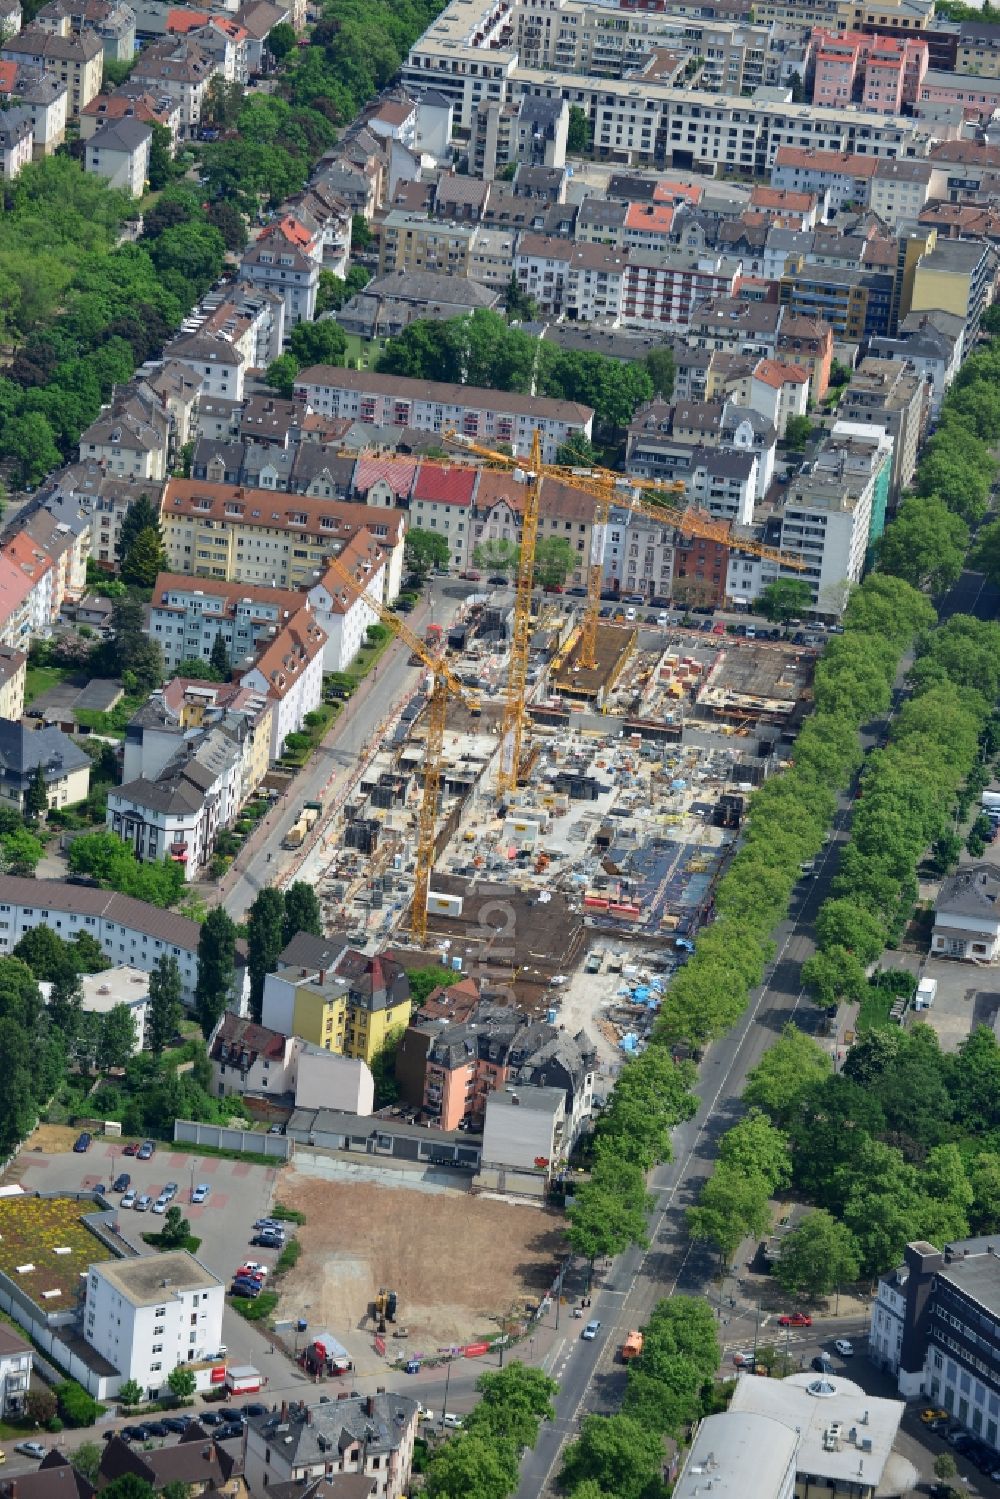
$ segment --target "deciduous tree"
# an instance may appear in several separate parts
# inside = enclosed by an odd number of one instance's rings
[[[849,1284],[857,1278],[860,1269],[858,1248],[852,1232],[825,1210],[814,1210],[806,1215],[782,1240],[780,1256],[774,1268],[774,1276],[786,1291],[811,1297],[826,1296],[838,1286]]]
[[[159,1056],[177,1031],[182,1015],[182,983],[176,958],[162,953],[150,975],[149,984],[149,999],[146,1022],[146,1044],[154,1056]]]

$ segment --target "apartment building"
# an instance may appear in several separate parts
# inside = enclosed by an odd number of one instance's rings
[[[866,272],[862,270],[800,263],[782,276],[779,283],[780,306],[791,318],[820,319],[829,326],[836,339],[850,343],[860,343],[871,337],[883,335],[890,331],[893,305],[894,277],[890,272]]]
[[[91,1265],[87,1274],[83,1312],[83,1334],[89,1344],[119,1373],[121,1383],[134,1380],[142,1387],[144,1399],[168,1393],[167,1378],[175,1367],[199,1364],[214,1357],[222,1345],[222,1320],[226,1286],[188,1251],[174,1250],[125,1259],[108,1260]],[[201,1370],[201,1385],[207,1389],[210,1369]]]
[[[897,114],[904,105],[914,105],[929,64],[928,41],[918,36],[889,36],[853,31],[832,32],[821,27],[813,30],[814,79],[813,103],[822,106],[847,105],[856,100],[863,109],[888,114]]]
[[[877,158],[870,154],[780,144],[776,151],[771,172],[771,182],[776,187],[827,195],[830,212],[838,212],[848,205],[867,206],[871,181],[875,172]]]
[[[326,636],[307,603],[283,627],[273,640],[262,652],[254,665],[240,677],[240,686],[268,696],[275,705],[272,722],[271,759],[280,759],[287,735],[301,730],[307,714],[318,708],[323,699],[323,665]]]
[[[927,386],[928,414],[931,421],[937,418],[946,392],[959,370],[964,339],[964,321],[939,313],[912,313],[901,322],[895,337],[876,339],[871,344],[872,356],[899,361],[915,371]],[[949,321],[958,325],[957,329],[946,327]]]
[[[55,595],[56,574],[52,558],[35,542],[27,531],[20,531],[4,541],[1,554],[31,582],[31,591],[28,597],[30,630],[32,636],[41,638],[49,635],[63,602],[62,594]]]
[[[164,493],[161,516],[170,571],[278,588],[309,588],[323,571],[326,558],[337,553],[360,531],[369,531],[384,546],[387,556],[386,597],[390,602],[400,593],[406,520],[402,514],[344,502],[194,480],[171,479]]]
[[[849,586],[861,581],[869,549],[882,533],[891,479],[892,439],[879,427],[837,423],[830,438],[820,449],[810,472],[798,475],[788,486],[781,518],[780,549],[798,556],[806,565],[804,572],[784,571],[810,585],[815,607],[822,614],[838,616],[843,611]]]
[[[19,721],[23,715],[27,658],[25,652],[6,646],[0,646],[0,720]]]
[[[921,107],[928,104],[960,107],[965,120],[984,124],[988,122],[1000,103],[1000,75],[977,76],[961,73],[953,73],[930,69],[922,81],[918,98]]]
[[[0,47],[0,58],[48,73],[66,86],[68,114],[72,118],[78,117],[80,112],[99,92],[103,75],[104,50],[100,39],[89,32],[65,36],[55,35],[38,26],[32,26],[15,36],[5,39]]]
[[[198,969],[199,922],[116,892],[63,882],[0,875],[0,954],[9,955],[26,932],[41,924],[51,928],[68,941],[84,930],[98,941],[113,966],[129,965],[150,973],[164,953],[176,959],[181,978],[183,1003],[193,1006]],[[242,955],[238,953],[234,1005],[240,1009],[247,981]]]
[[[345,586],[340,572],[328,564],[325,572],[308,592],[308,602],[326,636],[323,669],[326,673],[346,670],[364,644],[368,627],[378,622],[380,616],[358,593]],[[347,569],[367,596],[379,602],[384,601],[386,557],[383,545],[367,531],[360,531],[344,548],[337,559],[339,566]]]
[[[476,235],[476,224],[433,219],[394,208],[384,216],[379,233],[379,274],[384,275],[390,272],[418,273],[429,272],[453,276],[470,275],[470,258]]]
[[[220,727],[208,729],[195,738],[186,738],[155,778],[142,776],[112,789],[107,798],[106,829],[127,844],[140,862],[167,859],[182,866],[187,881],[201,877],[212,856],[216,835],[234,822],[240,808],[243,783],[241,750],[237,736]]]
[[[301,370],[294,385],[295,398],[322,415],[439,433],[453,430],[466,437],[489,444],[504,440],[520,456],[529,455],[535,430],[540,432],[544,461],[553,463],[557,449],[573,432],[592,436],[593,409],[576,403],[374,373],[320,365]]]
[[[912,479],[916,468],[919,447],[924,435],[927,417],[927,389],[925,379],[904,365],[882,358],[868,356],[857,367],[838,405],[838,418],[843,421],[878,425],[893,439],[893,448],[889,500],[890,505],[895,506]]]
[[[284,302],[286,335],[299,322],[312,320],[315,314],[320,272],[323,267],[323,240],[321,235],[309,228],[292,214],[285,214],[281,219],[267,226],[244,253],[240,265],[240,276],[251,285],[264,291],[277,293]]]
[[[542,482],[539,503],[538,538],[560,537],[569,543],[577,555],[577,563],[567,579],[568,584],[578,586],[587,584],[594,515],[594,500],[581,491],[546,476]],[[519,544],[524,508],[524,489],[511,474],[484,469],[480,474],[476,500],[474,545],[482,541],[499,540]]]
[[[564,239],[525,232],[521,237],[514,258],[514,273],[520,285],[535,302],[540,312],[553,317],[564,315],[572,321],[617,321],[622,307],[626,258],[620,251],[593,244],[576,244]]]
[[[123,761],[123,781],[155,780],[186,742],[196,743],[200,732],[220,728],[229,735],[240,751],[238,802],[240,806],[257,790],[269,769],[274,703],[264,694],[247,689],[234,682],[210,683],[200,679],[174,677],[146,700],[127,725]]]
[[[697,320],[700,309],[721,299],[733,299],[739,286],[742,264],[739,258],[720,253],[672,249],[662,252],[632,250],[625,261],[621,298],[620,319],[623,326],[653,330],[685,331]],[[746,323],[754,321],[752,314],[747,314]]]
[[[910,160],[879,160],[869,184],[868,207],[893,229],[917,220],[928,200],[942,198],[946,194],[947,173],[931,162]]]
[[[148,634],[160,645],[167,670],[173,670],[182,660],[208,660],[218,638],[222,638],[231,667],[254,659],[262,642],[272,639],[302,605],[302,595],[296,591],[211,579],[194,580],[189,576],[162,573],[157,577],[149,610]]]
[[[29,111],[33,125],[32,147],[33,159],[40,159],[53,153],[65,140],[69,94],[69,86],[53,73],[22,63],[0,60],[0,99],[8,109],[12,104],[22,106]]]
[[[269,1484],[288,1484],[307,1492],[310,1481],[326,1478],[331,1489],[338,1489],[338,1475],[366,1476],[377,1484],[379,1499],[400,1499],[408,1490],[419,1408],[417,1400],[395,1392],[348,1396],[344,1399],[309,1407],[286,1402],[263,1417],[250,1417],[246,1430],[244,1458],[246,1481],[252,1494],[262,1494]],[[352,1495],[361,1489],[360,1483],[350,1489]]]
[[[195,42],[186,38],[168,38],[144,48],[130,73],[130,82],[140,84],[157,96],[164,95],[177,103],[180,109],[180,134],[185,139],[194,138],[200,130],[202,110],[207,90],[212,78],[220,73],[219,63],[200,49]]]
[[[484,102],[475,108],[469,151],[470,165],[478,178],[492,181],[499,171],[513,163],[562,168],[565,164],[569,109],[565,100],[545,101],[524,97],[517,103]]]
[[[710,351],[723,351],[748,357],[762,358],[774,355],[782,313],[776,304],[751,302],[740,299],[733,292],[704,301],[694,309],[690,318],[689,339],[695,348]]]
[[[784,308],[781,314],[781,322],[776,334],[774,353],[778,361],[797,365],[807,370],[810,377],[810,396],[814,403],[820,402],[828,389],[833,356],[833,332],[829,324],[821,319],[795,314]]]
[[[31,111],[26,107],[22,106],[5,110],[0,118],[0,166],[4,180],[13,181],[33,158],[34,123]]]
[[[383,954],[370,955],[350,948],[343,941],[298,933],[280,955],[274,972],[265,976],[262,1023],[285,1034],[296,1035],[314,1045],[370,1064],[392,1035],[403,1032],[411,1019],[410,989],[403,967]]]
[[[106,60],[130,62],[134,56],[136,24],[134,11],[120,0],[48,0],[35,15],[34,24],[60,36],[78,35],[86,31],[90,32],[101,40]]]
[[[1000,77],[1000,26],[974,18],[958,22],[958,36],[954,66],[954,72],[961,74],[969,74],[982,77]]]
[[[903,306],[902,313],[944,311],[962,318],[965,325],[965,348],[969,349],[977,336],[983,315],[989,300],[997,264],[996,252],[988,243],[974,240],[936,240],[932,248],[920,257],[915,267],[908,305]]]

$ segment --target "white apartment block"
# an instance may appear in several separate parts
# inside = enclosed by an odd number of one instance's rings
[[[403,426],[443,434],[449,430],[486,445],[507,441],[518,456],[529,455],[535,430],[540,430],[543,462],[553,462],[558,448],[574,432],[592,436],[593,410],[578,403],[544,398],[319,365],[301,371],[295,381],[294,396],[322,415],[388,426]]]
[[[319,707],[323,699],[323,676],[326,635],[307,604],[289,622],[272,644],[263,652],[254,666],[240,678],[241,686],[266,695],[275,705],[272,721],[271,759],[279,758],[287,735],[302,728],[306,714]]]
[[[39,925],[47,925],[66,941],[85,931],[99,942],[112,965],[129,965],[150,973],[164,953],[175,958],[181,975],[183,1002],[193,1005],[198,966],[198,943],[201,929],[197,922],[116,892],[55,881],[0,875],[0,955],[9,955],[27,932]]]
[[[273,588],[252,588],[246,584],[209,579],[200,579],[165,573],[158,576],[150,606],[147,633],[161,648],[167,668],[173,670],[182,660],[209,659],[217,639],[221,635],[230,666],[242,665],[256,656],[258,648],[275,637],[302,605],[302,595],[296,591]]]
[[[175,1368],[215,1357],[221,1347],[222,1319],[226,1286],[190,1253],[179,1250],[93,1264],[88,1271],[84,1315],[84,1335],[88,1343],[118,1371],[122,1382],[135,1379],[149,1399],[167,1391],[167,1378]],[[209,1388],[210,1369],[194,1371],[202,1388]]]
[[[378,613],[356,593],[346,586],[339,571],[330,566],[308,593],[308,600],[317,621],[327,636],[323,658],[323,672],[345,671],[365,642],[367,627],[378,622]],[[385,554],[371,533],[361,532],[338,557],[338,563],[349,571],[366,594],[380,602],[384,602],[386,577]]]

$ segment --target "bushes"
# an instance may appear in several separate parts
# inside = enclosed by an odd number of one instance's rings
[[[85,1427],[93,1425],[105,1409],[81,1386],[74,1380],[66,1380],[55,1389],[58,1412],[65,1424],[71,1427]]]

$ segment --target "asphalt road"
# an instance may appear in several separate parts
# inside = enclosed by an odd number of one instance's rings
[[[231,877],[225,883],[221,900],[233,919],[240,922],[261,888],[274,884],[289,856],[282,849],[282,840],[297,820],[304,802],[327,799],[359,763],[367,747],[373,747],[373,737],[381,720],[412,690],[422,674],[422,668],[409,666],[409,649],[398,640],[390,645],[341,713],[327,737],[264,822],[252,845],[250,857],[243,860],[234,884]],[[427,624],[433,621],[446,624],[471,586],[441,578],[432,579],[421,601],[406,622],[421,637]]]

